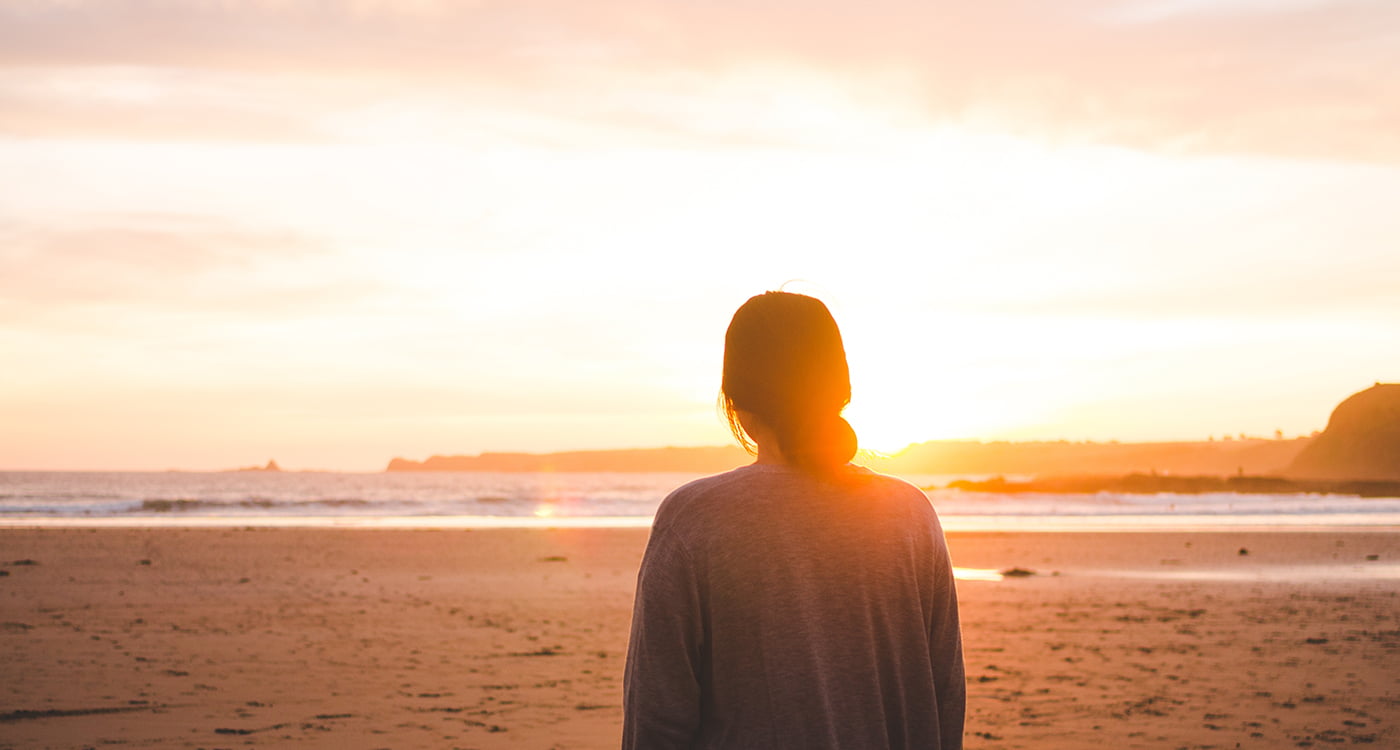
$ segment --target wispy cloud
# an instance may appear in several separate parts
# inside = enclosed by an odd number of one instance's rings
[[[348,305],[380,291],[376,284],[345,275],[297,273],[312,264],[333,270],[338,264],[318,242],[290,231],[258,231],[234,226],[223,220],[197,216],[154,214],[94,215],[64,226],[0,224],[0,265],[7,270],[0,278],[0,323],[22,324],[26,328],[42,328],[44,320],[65,328],[80,320],[87,329],[129,321],[132,315],[151,315],[171,321],[204,315],[236,315],[241,319],[286,319],[300,313],[323,311],[331,304]]]
[[[929,125],[956,123],[1049,139],[1193,152],[1250,153],[1400,162],[1400,77],[1381,72],[1400,69],[1400,5],[1386,0],[1341,0],[1279,3],[1109,2],[1044,3],[1037,0],[949,5],[905,2],[677,4],[619,0],[582,5],[552,0],[530,2],[418,3],[148,2],[11,2],[0,8],[0,65],[22,72],[78,68],[178,69],[230,94],[213,109],[161,81],[171,95],[148,111],[118,107],[92,130],[178,131],[154,113],[171,104],[193,111],[188,132],[213,137],[293,135],[321,118],[356,115],[383,103],[459,117],[506,112],[553,119],[559,125],[617,127],[718,139],[763,136],[763,105],[755,111],[725,83],[757,71],[790,71],[794,76],[773,75],[766,98],[781,97],[794,80],[817,80],[859,104]],[[72,96],[60,90],[43,95],[0,82],[0,95],[11,100],[0,127],[36,134],[48,117],[69,123],[50,132],[75,132]],[[230,75],[256,82],[265,99],[231,83]],[[236,128],[205,127],[209,119],[244,123]]]
[[[307,142],[326,138],[306,110],[287,106],[288,97],[263,78],[154,67],[46,67],[0,69],[0,135],[27,139],[104,138],[159,142],[202,141],[256,141]]]

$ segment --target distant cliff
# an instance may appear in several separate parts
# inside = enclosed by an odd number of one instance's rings
[[[1345,400],[1333,411],[1326,428],[1293,462],[1286,473],[1290,477],[1314,479],[1358,480],[1400,480],[1400,384],[1377,384],[1373,387],[1355,394]]]
[[[1251,439],[1226,441],[1166,443],[1116,443],[935,441],[912,445],[892,458],[857,457],[856,461],[878,471],[900,474],[1018,474],[1042,476],[1085,475],[1119,475],[1137,472],[1201,475],[1270,474],[1285,468],[1306,444],[1308,439],[1278,440]],[[663,472],[716,473],[753,461],[738,446],[585,451],[544,454],[514,453],[485,453],[473,456],[434,456],[422,462],[396,458],[389,463],[386,471],[485,471],[508,472],[566,471],[595,472]]]
[[[386,471],[474,471],[519,472],[564,471],[591,472],[679,472],[704,474],[720,472],[751,462],[753,458],[736,446],[583,451],[542,454],[518,453],[484,453],[474,456],[433,456],[421,462],[397,458],[390,461]]]
[[[1142,443],[1046,441],[1027,442],[932,441],[912,445],[890,457],[858,457],[856,461],[879,471],[897,474],[994,475],[1023,475],[1041,477],[1123,476],[1132,474],[1190,476],[1285,477],[1297,480],[1400,482],[1400,384],[1379,384],[1348,398],[1334,410],[1326,430],[1312,438],[1280,439],[1247,438],[1215,441]],[[394,458],[386,471],[607,472],[682,472],[708,475],[748,463],[753,459],[736,446],[581,451],[545,454],[515,453],[484,453],[473,456],[433,456],[423,462]]]

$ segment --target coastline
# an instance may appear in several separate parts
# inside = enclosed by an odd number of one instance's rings
[[[385,516],[381,515],[347,516],[171,515],[155,516],[100,517],[62,516],[0,517],[0,531],[7,529],[340,529],[382,530],[482,529],[648,529],[652,522],[651,516]],[[1229,515],[1191,514],[1163,515],[1151,514],[1059,515],[939,515],[946,532],[1067,533],[1230,533],[1253,532],[1400,532],[1400,514],[1259,514]]]
[[[644,529],[38,528],[0,530],[0,602],[6,685],[0,689],[0,747],[94,744],[225,746],[244,744],[318,746],[615,748],[620,727],[621,676],[636,568],[649,533]],[[1348,578],[1346,570],[1400,563],[1400,530],[1052,533],[948,532],[955,565],[976,569],[1028,568],[1038,575],[999,581],[959,581],[969,685],[968,744],[979,747],[1294,746],[1304,742],[1400,743],[1400,599],[1395,581]],[[1171,574],[1158,580],[1132,576],[1134,570]],[[1315,575],[1290,579],[1287,571],[1304,569]]]
[[[694,476],[682,474],[482,474],[402,473],[370,475],[257,472],[225,474],[0,473],[0,527],[185,527],[311,527],[450,528],[645,527],[663,496]],[[1059,493],[971,492],[954,489],[924,489],[949,530],[1101,531],[1267,527],[1400,527],[1400,499],[1307,494],[1074,492]],[[948,482],[946,477],[910,476],[905,479],[919,485]]]

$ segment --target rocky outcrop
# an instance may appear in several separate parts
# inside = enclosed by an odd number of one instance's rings
[[[1297,457],[1286,472],[1289,477],[1313,479],[1389,481],[1400,480],[1400,384],[1378,384],[1348,398],[1333,410],[1326,429],[1312,441]]]

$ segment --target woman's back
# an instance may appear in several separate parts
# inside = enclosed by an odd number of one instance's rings
[[[849,466],[826,478],[780,464],[758,463],[680,487],[660,507],[639,579],[626,678],[624,748],[698,747],[751,748],[960,748],[964,690],[955,594],[947,552],[937,518],[923,493],[905,482]]]

